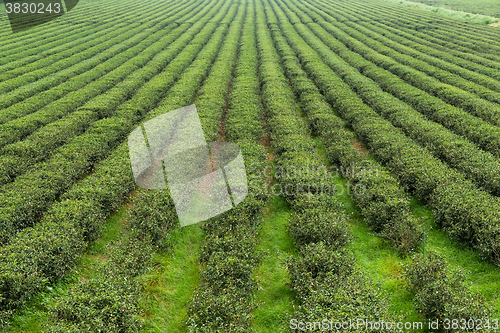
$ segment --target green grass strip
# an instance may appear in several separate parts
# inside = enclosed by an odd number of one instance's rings
[[[170,249],[166,251],[157,253],[154,257],[153,262],[154,269],[152,273],[141,278],[146,289],[141,301],[140,307],[146,314],[146,327],[140,332],[162,332],[175,333],[186,332],[187,307],[199,284],[200,268],[198,264],[198,259],[204,234],[198,224],[172,230],[170,237]]]
[[[43,332],[43,328],[49,319],[49,307],[55,304],[58,298],[65,293],[74,283],[91,278],[94,274],[98,263],[106,259],[106,254],[109,249],[107,245],[119,240],[124,225],[123,220],[126,216],[126,209],[124,205],[117,212],[109,216],[106,220],[101,237],[90,245],[86,253],[82,257],[79,263],[69,275],[35,297],[26,305],[19,310],[17,315],[12,319],[10,328],[6,331],[9,333],[36,333]]]
[[[289,316],[293,314],[293,308],[295,304],[294,296],[287,284],[289,279],[286,267],[284,263],[285,258],[290,255],[297,256],[298,252],[287,229],[287,224],[291,215],[291,211],[286,201],[281,197],[276,196],[270,199],[265,209],[264,218],[261,229],[258,236],[259,242],[257,249],[264,254],[262,263],[256,271],[255,277],[259,285],[259,289],[256,293],[256,298],[258,307],[254,314],[255,315],[253,328],[255,332],[270,333],[287,332],[286,328],[287,326],[286,321]]]

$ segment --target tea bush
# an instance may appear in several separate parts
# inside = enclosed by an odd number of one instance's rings
[[[478,320],[484,320],[489,319],[492,311],[491,305],[485,303],[484,298],[478,294],[471,292],[465,284],[465,276],[463,270],[451,271],[443,258],[434,252],[430,252],[427,257],[417,256],[414,257],[411,264],[407,265],[405,273],[409,286],[415,295],[415,306],[417,311],[421,313],[427,318],[432,320],[448,318],[459,318],[467,321],[471,319]]]

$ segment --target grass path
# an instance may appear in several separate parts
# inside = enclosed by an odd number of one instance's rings
[[[375,236],[363,219],[358,207],[346,190],[344,193],[338,193],[338,199],[343,204],[345,212],[349,217],[350,231],[353,238],[352,242],[346,246],[353,251],[359,267],[370,276],[373,280],[379,284],[390,300],[391,307],[390,309],[393,314],[403,315],[404,321],[411,322],[417,322],[425,320],[414,311],[412,296],[405,287],[405,283],[402,277],[402,263],[408,261],[402,259],[388,241]],[[329,166],[331,165],[327,160],[324,146],[318,137],[315,137],[316,144],[319,152],[325,160],[325,164]],[[334,182],[342,188],[345,189],[349,188],[347,181],[340,175],[335,175]],[[359,142],[360,150],[365,151]]]
[[[187,310],[189,302],[199,284],[200,268],[198,260],[204,234],[198,224],[172,230],[170,237],[170,245],[168,251],[158,252],[154,257],[153,270],[151,274],[142,277],[142,282],[147,288],[142,298],[140,306],[146,314],[147,325],[141,332],[163,332],[174,333],[186,332],[185,321],[187,317]]]
[[[402,314],[405,321],[415,322],[424,320],[414,311],[412,295],[408,291],[402,278],[403,270],[403,264],[410,262],[409,258],[401,258],[388,242],[375,236],[364,221],[351,197],[346,192],[339,197],[350,217],[351,231],[354,240],[349,246],[354,252],[360,266],[364,268],[384,289],[390,296],[391,310],[395,313]],[[464,269],[467,273],[467,280],[472,290],[480,292],[488,300],[496,303],[495,313],[493,317],[498,318],[500,314],[500,268],[487,260],[482,260],[478,252],[468,248],[453,240],[443,231],[437,228],[430,210],[421,202],[413,198],[411,202],[411,208],[413,212],[424,225],[426,232],[426,251],[436,251],[444,256],[452,269]],[[335,180],[337,184],[346,185],[346,181],[340,176]],[[320,151],[324,151],[320,142],[317,140]]]
[[[287,284],[289,277],[284,262],[286,257],[290,255],[298,256],[298,252],[294,245],[293,240],[288,233],[287,226],[288,220],[291,214],[290,208],[283,198],[277,196],[270,199],[264,211],[264,218],[261,229],[258,236],[260,242],[257,248],[264,254],[263,262],[256,271],[255,277],[258,282],[259,289],[256,293],[256,297],[258,301],[258,307],[255,312],[254,327],[255,332],[270,333],[286,332],[288,316],[292,315],[295,303],[293,294]]]
[[[187,305],[198,285],[200,268],[197,261],[204,234],[198,225],[193,225],[172,230],[170,234],[169,247],[163,251],[154,255],[153,268],[151,272],[140,277],[140,281],[146,287],[139,306],[145,313],[146,324],[142,332],[186,332],[185,324]],[[102,236],[89,246],[88,250],[82,257],[80,262],[69,276],[55,285],[52,289],[41,294],[20,311],[13,321],[9,333],[33,333],[43,332],[43,326],[49,319],[48,308],[74,284],[93,277],[98,263],[106,259],[109,246],[119,239],[125,230],[124,222],[127,217],[127,205],[123,205],[120,210],[107,219]]]
[[[123,223],[126,216],[126,206],[124,205],[115,213],[108,217],[104,226],[101,237],[90,245],[88,249],[82,257],[79,263],[68,276],[55,284],[45,292],[41,293],[24,307],[19,310],[19,314],[14,317],[12,321],[12,325],[8,331],[10,333],[28,333],[43,332],[43,326],[49,319],[49,307],[55,303],[59,297],[65,293],[74,284],[82,280],[88,279],[92,277],[99,262],[106,260],[107,246],[118,240],[121,236],[121,232],[125,229]]]
[[[412,205],[412,209],[416,215],[420,217],[424,222],[426,232],[427,248],[444,255],[451,268],[456,269],[460,268],[467,273],[467,281],[472,289],[482,294],[487,300],[495,303],[493,318],[500,318],[500,267],[487,260],[483,260],[477,251],[469,248],[452,239],[443,231],[439,229],[436,225],[431,212],[424,204],[413,198]]]

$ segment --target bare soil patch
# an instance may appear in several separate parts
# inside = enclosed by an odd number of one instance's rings
[[[364,147],[363,146],[360,141],[356,140],[355,140],[353,144],[353,145],[360,153],[362,155],[368,156],[369,154],[366,148]]]

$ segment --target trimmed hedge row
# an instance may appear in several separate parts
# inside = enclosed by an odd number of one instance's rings
[[[65,275],[73,266],[87,244],[86,240],[91,241],[98,235],[106,216],[117,210],[122,203],[125,196],[136,187],[131,170],[127,144],[123,143],[86,178],[81,181],[61,197],[61,201],[53,205],[49,212],[45,213],[41,222],[18,233],[9,243],[0,249],[0,311],[1,324],[6,324],[7,319],[13,311],[43,289],[45,284],[51,283]],[[198,23],[196,27],[206,25],[208,20],[213,19],[213,30],[224,14],[234,15],[235,8],[228,12],[230,6],[229,2],[220,2],[206,9],[209,13],[205,20]],[[180,84],[184,89],[184,100],[179,100],[178,108],[190,103],[200,82],[189,76]],[[164,107],[172,95],[168,95],[159,106],[148,114],[149,119],[165,112]],[[214,40],[207,49],[212,51],[216,50],[224,33],[223,25]],[[204,39],[212,28],[208,28],[193,41],[202,47]],[[203,68],[196,62],[197,70],[206,73],[210,64]],[[180,60],[176,59],[171,63],[179,65]],[[203,80],[203,75],[198,76],[199,80]],[[129,119],[126,124],[134,123]]]
[[[44,57],[39,59],[33,59],[28,63],[24,63],[19,59],[3,66],[5,71],[0,74],[0,88],[3,93],[16,89],[22,86],[36,81],[58,72],[76,64],[81,61],[102,51],[103,50],[96,47],[100,44],[122,34],[126,30],[118,31],[111,23],[98,28],[90,29],[75,36],[71,36],[78,41],[72,40],[66,49],[61,45],[58,47],[49,48]],[[117,21],[117,27],[122,28],[126,25]],[[26,44],[26,48],[29,48],[30,44]]]
[[[59,57],[57,52],[65,52],[63,46],[67,45],[68,49],[74,49],[80,52],[86,49],[78,48],[80,39],[82,43],[87,43],[91,46],[95,46],[96,44],[89,43],[93,38],[99,38],[113,31],[113,24],[108,24],[105,26],[101,26],[90,29],[85,29],[82,27],[70,29],[68,33],[62,33],[62,40],[58,39],[52,43],[43,44],[43,39],[39,42],[29,42],[26,39],[22,47],[10,49],[2,52],[7,58],[11,54],[16,56],[10,57],[11,61],[1,65],[3,70],[0,76],[0,81],[4,87],[7,87],[4,82],[15,78],[18,76],[25,74],[31,70],[37,70],[41,68],[35,64],[40,63],[43,65],[50,65],[55,61],[62,60],[67,56],[73,55],[73,52]],[[25,55],[25,58],[19,58],[16,53],[25,53],[26,50],[30,50],[30,46],[39,51],[42,55]],[[55,58],[53,62],[44,59],[51,59],[48,56],[53,54]],[[117,23],[117,27],[123,27],[123,24]],[[38,45],[43,45],[43,47],[35,47]],[[26,66],[29,68],[22,68]],[[18,87],[14,86],[14,89]]]
[[[98,119],[115,115],[116,111],[120,109],[119,104],[131,97],[136,90],[148,79],[158,72],[157,66],[164,66],[174,55],[171,50],[166,52],[160,52],[180,34],[173,34],[166,36],[171,29],[165,29],[158,36],[145,32],[149,37],[144,40],[145,35],[141,34],[137,37],[143,40],[139,45],[122,54],[116,59],[116,63],[124,62],[119,68],[104,76],[101,80],[111,82],[123,79],[127,74],[132,73],[122,81],[106,92],[93,98],[82,106],[80,111],[76,111],[61,119],[46,126],[35,132],[22,141],[3,147],[1,151],[0,164],[0,184],[5,184],[12,181],[17,176],[27,171],[32,165],[49,157],[53,150],[83,132],[94,122]],[[140,56],[133,56],[140,52]]]
[[[51,321],[46,326],[46,332],[113,332],[138,332],[143,326],[142,314],[138,307],[139,298],[143,287],[135,278],[147,272],[151,265],[153,253],[160,248],[168,236],[169,231],[178,226],[174,205],[167,191],[148,191],[141,194],[128,214],[127,233],[118,243],[112,245],[107,259],[96,268],[96,276],[88,280],[74,284],[69,289],[67,293],[58,299],[56,304],[50,307]]]
[[[363,23],[355,24],[351,22],[346,24],[362,32],[369,31],[371,37],[384,42],[384,44],[389,45],[401,52],[431,64],[444,70],[481,85],[491,90],[500,91],[500,75],[497,70],[479,64],[473,61],[464,60],[445,51],[420,44],[406,39],[388,31],[390,29],[383,29],[376,26]],[[487,91],[478,87],[474,87],[474,91],[482,97],[494,102],[495,94],[491,95]],[[462,81],[463,89],[473,89]],[[446,76],[442,74],[441,78],[446,79]],[[379,35],[373,35],[374,30]],[[427,72],[432,75],[432,71]],[[495,62],[490,65],[495,65]],[[450,82],[455,82],[451,79]]]
[[[9,60],[3,58],[0,62],[0,67],[9,66],[10,61],[19,61],[20,59],[13,57],[17,51],[23,50],[22,52],[32,51],[29,53],[25,54],[25,57],[35,60],[41,58],[34,55],[38,52],[42,53],[42,54],[52,47],[56,47],[60,45],[61,41],[57,42],[59,38],[53,35],[57,28],[54,26],[48,28],[44,34],[40,34],[40,39],[36,38],[37,34],[26,35],[22,36],[16,35],[8,39],[4,33],[0,39],[1,43],[0,52],[6,55],[11,55]],[[76,36],[82,32],[85,28],[84,25],[77,25],[60,27],[60,34],[63,39],[67,38],[70,39],[74,36]],[[33,45],[33,51],[27,46],[28,44]],[[83,18],[86,13],[80,13]]]
[[[400,25],[407,25],[407,26],[425,30],[427,29],[440,35],[446,33],[453,38],[455,36],[461,37],[465,41],[472,44],[476,47],[480,47],[481,44],[475,44],[476,40],[487,43],[494,47],[500,46],[497,40],[499,36],[494,29],[490,28],[485,25],[448,18],[446,16],[436,15],[429,12],[423,12],[419,10],[412,10],[408,8],[403,8],[388,4],[371,4],[369,7],[363,6],[364,8],[372,12],[382,11],[388,15],[392,15],[390,19],[394,22],[400,22]],[[357,8],[363,5],[357,2]]]
[[[340,30],[330,23],[323,23],[322,25],[329,34],[333,34],[351,50],[361,55],[366,59],[387,70],[417,88],[439,98],[448,103],[462,109],[495,125],[500,125],[500,106],[495,103],[482,99],[473,94],[455,87],[449,84],[443,83],[438,80],[408,66],[400,64],[397,61],[393,60],[394,56],[389,57],[379,54],[372,49],[362,44],[368,41],[367,37],[359,33],[353,32],[354,29],[345,26]],[[350,33],[357,36],[357,40],[341,30],[352,31]],[[428,64],[425,70],[422,66],[418,68],[423,71],[432,70]],[[442,104],[444,108],[445,103]]]
[[[500,220],[498,199],[478,189],[460,174],[450,169],[408,138],[399,130],[383,119],[362,101],[337,74],[347,80],[352,80],[350,67],[328,48],[302,24],[294,25],[299,33],[322,57],[313,63],[301,50],[296,50],[306,70],[332,105],[352,127],[361,139],[366,142],[373,153],[401,182],[412,194],[429,203],[435,214],[436,222],[452,236],[467,242],[496,263],[500,262]]]
[[[38,84],[31,87],[34,89],[33,94],[44,90],[48,87],[58,84],[64,81],[64,76],[54,75],[55,74],[95,55],[101,53],[111,47],[133,36],[130,31],[139,27],[143,24],[139,22],[134,24],[128,25],[120,24],[119,29],[113,26],[109,27],[92,38],[88,37],[88,42],[83,38],[74,48],[64,49],[45,58],[12,70],[0,77],[3,82],[0,82],[0,93],[4,94],[18,88],[28,84],[46,78],[42,82],[49,85]],[[151,9],[155,16],[163,14],[152,8]],[[142,27],[142,29],[154,26],[154,23],[149,23]],[[145,17],[152,15],[151,13],[140,14]],[[47,80],[49,75],[53,75],[49,80]],[[161,21],[157,16],[156,21]],[[107,52],[102,55],[106,56]],[[11,78],[7,77],[12,74]]]
[[[187,323],[189,332],[246,332],[250,331],[252,316],[255,306],[253,302],[253,296],[257,286],[253,276],[253,271],[260,262],[260,255],[256,253],[256,246],[255,237],[260,224],[260,213],[263,203],[254,197],[248,197],[234,209],[218,218],[207,221],[202,227],[207,236],[200,260],[205,266],[201,273],[201,283],[189,305]],[[248,155],[244,158],[248,160]]]
[[[0,327],[7,326],[9,318],[17,308],[23,305],[42,290],[49,284],[63,277],[74,267],[87,245],[85,239],[91,240],[98,237],[106,216],[118,208],[121,204],[125,195],[133,190],[135,186],[131,170],[127,146],[122,146],[97,168],[94,174],[74,187],[69,193],[77,192],[76,199],[66,199],[56,204],[44,216],[43,221],[32,228],[28,228],[19,233],[12,239],[11,243],[0,248]]]
[[[392,74],[378,68],[358,54],[351,52],[341,43],[332,39],[330,34],[317,25],[310,25],[310,28],[329,46],[355,67],[359,69],[362,73],[375,81],[384,89],[400,99],[412,105],[415,109],[456,132],[469,138],[482,148],[489,151],[498,156],[500,153],[500,132],[498,128],[479,119],[455,107],[448,105],[436,97],[430,96],[418,89],[407,84],[401,79]],[[380,56],[379,61],[390,59],[384,56]]]
[[[201,273],[201,283],[189,305],[187,322],[188,332],[249,332],[255,307],[253,296],[256,289],[256,283],[253,277],[254,268],[260,263],[261,257],[256,251],[256,235],[260,226],[261,212],[263,201],[249,193],[248,197],[234,209],[201,225],[206,234],[206,239],[199,258],[204,267]],[[246,165],[249,188],[253,184],[256,173],[249,165],[265,163],[265,149],[256,143],[262,134],[261,114],[258,102],[259,82],[254,80],[257,73],[248,68],[249,63],[257,63],[254,41],[253,7],[251,1],[239,6],[244,9],[244,15],[238,19],[242,25],[235,23],[227,37],[226,44],[217,62],[212,69],[214,83],[219,83],[209,104],[212,108],[207,115],[201,114],[208,139],[213,140],[224,136],[226,131],[236,133],[229,140],[235,142],[242,150]],[[252,133],[235,131],[240,119],[244,119],[249,128],[261,129]],[[226,66],[222,76],[213,72],[221,66]],[[196,104],[202,103],[206,100],[202,95]],[[244,99],[249,104],[240,104],[240,98]],[[205,82],[206,89],[215,87],[207,85],[211,80]]]
[[[262,123],[260,121],[263,115],[263,110],[260,98],[260,84],[258,74],[258,56],[256,46],[253,12],[254,8],[251,4],[247,9],[247,22],[242,35],[240,42],[237,65],[234,70],[234,75],[230,92],[228,109],[225,121],[225,131],[224,136],[229,141],[241,142],[248,141],[248,143],[259,141],[263,133]],[[245,150],[249,151],[248,146]]]
[[[410,289],[414,294],[415,307],[417,311],[424,315],[426,319],[433,321],[445,318],[458,319],[458,327],[453,327],[450,322],[450,329],[442,329],[446,332],[456,332],[459,327],[463,326],[463,319],[466,322],[480,320],[485,324],[489,320],[492,313],[492,306],[486,303],[483,297],[478,293],[471,292],[465,284],[465,274],[462,270],[452,271],[444,259],[436,253],[430,252],[427,257],[415,256],[410,264],[406,265],[405,276]],[[481,329],[467,329],[464,331],[489,332],[494,332],[494,330],[485,327]]]
[[[76,61],[65,66],[61,63],[62,69],[57,63],[52,65],[53,69],[52,72],[44,72],[45,68],[40,69],[40,74],[28,70],[27,74],[18,76],[14,74],[14,78],[0,83],[5,87],[1,104],[0,121],[2,124],[21,116],[28,114],[57,99],[57,97],[50,99],[48,94],[43,92],[62,84],[68,80],[84,73],[99,64],[109,59],[140,42],[140,40],[136,40],[135,35],[143,29],[138,23],[131,29],[120,24],[117,27],[111,26],[96,38],[97,44],[87,49],[87,47],[82,48],[83,51],[78,53],[67,59]],[[30,98],[35,98],[39,99],[47,95],[45,99],[38,101],[37,107],[28,107],[29,103],[26,110],[22,110],[19,105],[12,107],[15,104]],[[62,56],[72,55],[74,53],[69,53]],[[16,116],[15,111],[20,113]],[[42,101],[47,101],[43,104],[42,105]],[[88,61],[94,58],[94,61]]]
[[[500,50],[500,46],[495,45],[489,41],[481,41],[481,37],[476,35],[470,35],[466,37],[462,37],[457,31],[447,31],[444,29],[436,29],[436,32],[429,31],[428,34],[435,37],[443,37],[448,38],[453,41],[453,43],[466,48],[473,51],[477,54],[489,54],[498,55]]]
[[[430,121],[406,104],[389,94],[382,91],[377,84],[359,73],[354,69],[342,68],[346,81],[350,86],[363,100],[367,104],[397,127],[402,128],[407,135],[431,151],[434,155],[447,163],[452,167],[460,171],[467,177],[474,181],[478,186],[495,195],[500,195],[500,179],[497,174],[497,170],[500,170],[500,163],[497,158],[486,152],[480,150],[475,146],[461,137],[450,132],[443,127]],[[359,59],[359,55],[339,46],[334,49],[338,55],[365,73],[370,77],[376,76],[383,78],[392,76],[389,74],[384,77],[386,73],[365,59]],[[390,86],[391,91],[398,91],[401,95],[404,83],[391,80],[391,85],[386,84],[383,86]],[[299,38],[294,36],[288,39],[293,40]]]
[[[307,47],[305,43],[298,35],[293,33],[290,25],[284,23],[281,27],[271,24],[270,29],[274,40],[283,62],[284,69],[301,104],[302,108],[307,114],[312,130],[318,134],[327,148],[328,157],[334,165],[339,164],[345,170],[352,170],[344,175],[352,184],[354,188],[361,188],[361,191],[352,191],[351,195],[361,210],[366,222],[381,236],[394,242],[398,249],[403,253],[413,250],[418,244],[422,237],[422,232],[411,212],[408,197],[395,178],[379,164],[360,153],[358,149],[354,147],[354,137],[344,129],[342,120],[334,115],[333,111],[318,89],[303,70],[292,48],[298,48],[300,44]],[[312,224],[320,223],[317,218]],[[310,48],[307,52],[314,52]],[[283,37],[282,32],[287,38]]]
[[[500,82],[487,76],[465,69],[459,66],[426,54],[395,42],[388,38],[380,35],[372,29],[368,29],[354,24],[348,24],[347,26],[364,35],[359,35],[351,30],[344,30],[353,37],[358,39],[378,52],[396,60],[400,63],[407,65],[439,80],[463,90],[474,94],[483,99],[496,103],[500,103]],[[420,46],[414,45],[418,48]]]
[[[325,250],[326,246],[322,243],[315,244],[313,237],[310,245],[306,245],[307,249],[306,256],[302,261],[292,260],[289,266],[291,271],[296,273],[292,277],[292,284],[296,281],[297,286],[295,290],[299,298],[307,300],[311,298],[319,297],[322,305],[327,304],[334,310],[326,311],[320,311],[318,318],[341,318],[346,314],[346,318],[357,317],[356,309],[346,304],[346,298],[357,297],[363,299],[366,295],[363,291],[358,295],[359,290],[363,290],[370,284],[363,277],[353,273],[354,262],[344,253],[340,252],[333,256]],[[489,318],[490,306],[485,304],[485,300],[472,293],[463,283],[463,276],[451,278],[445,274],[434,274],[435,270],[428,266],[422,265],[419,257],[414,256],[411,265],[411,269],[407,271],[409,282],[416,284],[426,284],[431,281],[432,285],[419,286],[415,300],[417,309],[428,319],[445,318]],[[329,75],[320,58],[301,38],[289,23],[289,18],[279,9],[285,6],[283,1],[275,2],[271,4],[278,17],[284,35],[302,58],[302,64],[310,71],[312,76],[322,77],[323,82],[330,82],[334,91],[343,90],[343,86],[331,80],[335,77]],[[314,309],[306,313],[301,319],[306,322],[318,311],[318,307],[313,303],[308,307]],[[308,207],[313,210],[318,206],[321,213],[328,209],[317,202],[311,202]],[[340,291],[332,295],[324,291],[333,285],[339,285]],[[353,99],[345,95],[336,105],[343,105],[347,101],[352,103]],[[434,317],[425,311],[434,311],[438,309],[446,309],[446,312],[436,313]],[[325,126],[324,117],[312,124],[316,126]],[[375,314],[379,313],[380,309],[376,305],[367,310]],[[292,53],[288,51],[283,58],[285,64],[290,60]],[[270,30],[278,34],[279,29],[270,23]],[[369,117],[366,122],[373,123],[378,120],[374,117]],[[294,77],[302,77],[294,70],[290,75]],[[299,82],[302,87],[307,76],[302,75],[303,79]],[[352,273],[353,279],[346,278],[344,283],[340,277],[349,277]],[[306,221],[315,218],[313,213]],[[314,91],[315,86],[310,86],[309,91]],[[291,70],[293,66],[286,66],[286,70]],[[328,230],[320,234],[330,235]],[[357,114],[356,119],[361,118],[361,114]],[[427,273],[429,280],[423,278]],[[331,235],[324,242],[332,239]],[[304,211],[303,205],[298,206]],[[300,25],[294,26],[298,30]],[[472,306],[467,308],[468,303]]]
[[[421,50],[438,57],[438,56],[447,61],[452,59],[458,65],[480,73],[484,74],[498,80],[499,75],[492,70],[500,67],[498,63],[500,57],[495,55],[481,55],[470,53],[470,50],[452,44],[452,40],[448,41],[443,40],[432,37],[424,33],[416,31],[411,31],[402,27],[398,29],[397,25],[393,25],[385,20],[381,20],[381,22],[373,22],[373,26],[384,29],[388,32],[388,36],[394,34],[398,42],[410,46],[415,42],[421,49]]]
[[[0,147],[18,140],[31,133],[40,127],[62,117],[85,104],[89,100],[115,87],[112,91],[117,92],[116,85],[123,81],[125,77],[143,65],[149,58],[154,56],[154,60],[127,80],[120,87],[125,95],[131,95],[137,88],[162,70],[168,63],[182,48],[187,42],[193,38],[192,34],[183,34],[191,25],[185,24],[175,29],[158,44],[143,54],[126,62],[123,67],[119,62],[109,61],[100,65],[77,78],[70,80],[59,88],[69,91],[64,97],[48,105],[40,110],[25,117],[20,118],[0,126]],[[117,101],[106,95],[108,104],[112,104],[107,107],[111,110],[117,102],[123,100],[123,96]],[[152,52],[159,52],[158,47],[165,48],[167,44],[162,43],[171,43],[165,51],[158,54]],[[201,18],[204,12],[201,5],[195,17]],[[99,80],[94,80],[108,72],[110,72]],[[74,87],[82,87],[75,91]],[[129,84],[136,84],[135,88]],[[117,67],[117,71],[111,71]]]
[[[175,82],[180,74],[193,60],[212,34],[216,29],[215,23],[207,23],[212,17],[207,16],[192,28],[195,33],[201,32],[194,38],[189,46],[172,61],[168,65],[165,70],[139,89],[132,100],[122,105],[115,116],[98,121],[83,135],[73,139],[59,150],[47,161],[40,164],[37,169],[32,170],[19,177],[13,182],[3,187],[0,193],[0,204],[6,208],[0,215],[0,227],[2,231],[1,243],[7,242],[11,236],[20,230],[37,222],[37,217],[45,211],[59,195],[63,194],[72,184],[89,171],[96,162],[104,158],[133,128],[135,123],[139,120],[163,98],[167,89]],[[220,36],[223,32],[219,31],[215,34]],[[201,31],[205,24],[205,30]]]
[[[81,10],[73,13],[71,18],[61,16],[57,22],[47,22],[44,27],[36,26],[30,29],[24,30],[12,35],[3,34],[0,38],[1,43],[0,52],[7,52],[24,46],[28,43],[35,43],[36,47],[43,45],[35,42],[46,40],[44,41],[48,42],[52,41],[57,28],[59,27],[61,31],[61,34],[64,34],[67,28],[73,27],[74,28],[78,26],[82,23],[92,23],[92,21],[83,21],[83,19],[88,18],[88,9],[102,10],[105,18],[107,18],[103,21],[106,25],[110,20],[108,19],[112,16],[111,12],[119,10],[118,1],[114,0],[110,0],[109,5],[98,3],[93,3],[85,2],[81,3]],[[1,28],[2,32],[10,32],[11,30],[8,25]],[[66,24],[70,22],[75,24],[72,26]],[[41,36],[39,41],[36,36]],[[0,64],[1,66],[3,63],[3,58]],[[7,19],[3,21],[7,23]]]
[[[318,194],[306,190],[300,193],[284,194],[294,212],[289,225],[289,230],[302,254],[301,258],[289,258],[287,262],[291,289],[296,292],[300,307],[294,314],[295,319],[308,322],[319,321],[325,318],[334,318],[337,322],[352,318],[366,318],[370,320],[388,320],[388,306],[380,293],[380,289],[354,269],[355,261],[353,257],[341,248],[349,241],[347,217],[342,211],[341,204],[331,194]],[[268,123],[273,138],[271,142],[277,153],[277,164],[284,167],[294,166],[298,163],[314,168],[322,167],[321,159],[310,153],[316,149],[307,127],[298,116],[299,111],[273,45],[270,32],[261,11],[266,10],[267,22],[277,22],[269,6],[258,2],[257,7],[257,38],[260,57],[260,69],[263,97]],[[279,181],[283,185],[303,186],[310,184],[318,186],[322,180],[317,177],[309,177],[297,174],[280,177]]]
[[[446,52],[454,56],[486,67],[495,68],[499,67],[498,61],[500,60],[499,56],[491,54],[473,54],[470,49],[453,44],[453,39],[440,37],[441,39],[431,36],[425,33],[401,27],[385,19],[380,22],[372,22],[374,25],[393,32],[398,35],[405,37],[405,39],[416,41],[420,45],[426,45],[432,48]],[[485,73],[482,73],[488,75],[492,72]]]
[[[343,43],[350,49],[362,55],[367,59],[408,81],[413,85],[423,90],[431,93],[449,102],[465,109],[471,113],[479,116],[495,124],[498,122],[500,109],[497,104],[482,100],[470,93],[462,91],[449,85],[440,82],[433,78],[414,70],[407,66],[400,65],[391,58],[378,54],[374,54],[372,50],[357,40],[351,37],[331,23],[321,20],[320,25],[327,31],[329,35],[333,34],[342,40]],[[353,29],[339,23],[334,23],[340,26],[344,26],[346,30]],[[323,17],[327,18],[331,21],[334,19],[323,13]],[[366,41],[367,37],[361,37]],[[442,103],[444,108],[446,104]]]
[[[370,26],[378,26],[385,30],[393,27],[397,32],[406,31],[405,37],[411,40],[415,40],[420,44],[424,44],[429,46],[433,49],[440,48],[447,53],[456,55],[456,56],[483,64],[494,68],[498,66],[499,56],[492,54],[481,54],[481,56],[469,53],[474,51],[459,45],[455,45],[453,37],[445,37],[440,34],[437,38],[429,36],[428,31],[434,29],[436,25],[442,25],[444,21],[442,16],[438,21],[434,18],[427,18],[420,22],[408,25],[408,20],[415,20],[417,13],[412,13],[410,17],[407,12],[401,12],[397,14],[391,14],[386,5],[377,11],[372,8],[367,8],[356,3],[351,2],[348,7],[342,7],[342,13],[351,8],[353,10],[349,12],[354,15],[352,21],[363,25],[368,19]],[[316,7],[321,10],[333,9],[334,5],[321,1],[316,1]],[[339,11],[329,11],[330,15],[347,24],[352,23],[344,19],[338,19],[336,15],[340,15]],[[446,24],[456,25],[458,21],[452,21]],[[476,33],[471,39],[479,37]],[[483,30],[481,34],[487,32]],[[394,15],[399,16],[396,19]],[[423,32],[418,31],[423,30]]]
[[[77,327],[80,331],[93,326],[98,327],[104,332],[114,332],[118,329],[125,332],[135,332],[139,325],[136,318],[137,310],[137,303],[140,289],[138,284],[129,279],[142,274],[147,267],[152,254],[156,249],[165,247],[168,243],[166,236],[169,230],[174,227],[176,218],[173,202],[170,197],[168,191],[150,191],[141,194],[130,214],[132,231],[132,242],[125,242],[124,247],[119,245],[116,257],[109,260],[111,268],[118,266],[119,270],[105,268],[104,273],[91,281],[78,285],[70,298],[64,300],[53,309],[53,315],[64,320],[51,327],[50,332],[60,332]],[[217,28],[217,32],[212,37],[210,41],[166,96],[155,113],[159,113],[166,108],[178,108],[192,100],[198,88],[207,74],[211,64],[221,48],[225,33],[228,27],[224,24]],[[102,311],[96,312],[99,308],[97,303],[87,301],[91,296],[105,299],[110,304]],[[116,291],[101,289],[96,291],[94,285],[98,283],[112,285],[121,292],[121,296],[117,298]],[[221,11],[227,18],[239,22],[234,18],[237,7],[233,5],[229,11]],[[115,308],[121,311],[118,319],[125,318],[122,322],[114,317],[109,318],[109,313],[114,314]],[[131,252],[135,255],[130,258],[119,254]],[[238,32],[238,26],[234,24],[233,32]],[[221,16],[213,19],[216,22],[221,20]],[[134,251],[126,250],[132,245]],[[97,316],[97,320],[91,316]]]
[[[453,38],[455,43],[467,47],[471,51],[489,53],[494,53],[499,47],[497,39],[498,35],[493,38],[491,34],[495,29],[478,29],[482,31],[468,32],[475,27],[481,27],[482,25],[469,23],[459,24],[463,21],[454,20],[441,16],[440,17],[432,16],[419,10],[415,10],[409,11],[408,8],[401,8],[397,6],[372,4],[369,9],[373,12],[376,8],[392,15],[391,21],[400,25],[417,30],[426,30],[426,33],[435,35],[441,37],[449,37]]]
[[[41,128],[33,133],[25,139],[5,146],[1,149],[0,166],[0,186],[12,181],[15,177],[26,172],[32,165],[41,161],[47,158],[53,153],[55,149],[66,143],[71,139],[81,134],[96,121],[102,118],[113,116],[115,110],[108,107],[99,109],[91,106],[95,99],[83,105],[83,110],[79,110],[71,113],[65,117]],[[130,58],[142,51],[142,56],[137,59],[130,60],[105,77],[112,82],[128,74],[141,65],[145,65],[148,60],[150,60],[156,50],[160,50],[163,46],[161,42],[157,44],[149,50],[145,50],[148,44],[152,44],[162,36],[153,36],[147,39],[145,43],[120,55],[124,59]],[[123,97],[127,97],[127,95],[132,93],[133,85],[128,86],[129,92],[125,89],[120,89],[122,84],[118,84],[111,91],[119,91]],[[108,101],[108,105],[114,102],[116,104],[121,100],[116,98]],[[146,35],[141,34],[138,37],[143,40]],[[113,59],[113,63],[120,63],[117,59]],[[136,86],[142,82],[136,79]],[[89,80],[93,79],[89,75]],[[79,82],[84,86],[84,82]],[[108,98],[110,94],[105,94]],[[131,81],[126,79],[124,82]]]
[[[129,52],[122,52],[123,47],[119,45],[115,45],[104,52],[90,53],[88,55],[97,54],[97,55],[87,59],[81,57],[80,61],[75,65],[62,70],[58,69],[57,75],[47,77],[4,94],[0,106],[3,110],[0,113],[0,122],[3,123],[14,119],[38,110],[51,102],[56,100],[71,91],[81,88],[97,78],[93,76],[89,81],[87,72],[108,59],[113,58],[115,64],[123,62],[133,57],[129,54],[125,59],[124,54]],[[148,29],[155,28],[157,31],[156,36],[165,36],[177,26],[174,24],[165,25],[164,20],[157,20],[147,29],[151,33]],[[137,48],[132,46],[139,44],[148,43],[144,37],[135,43],[136,38],[132,38],[123,46]],[[148,25],[140,25],[136,28],[139,33],[145,29]],[[119,23],[111,26],[114,30],[125,24]],[[177,14],[181,17],[185,14],[185,10]],[[99,71],[99,75],[103,75],[103,71]],[[18,104],[22,100],[22,107]]]
[[[60,46],[64,43],[72,40],[77,36],[89,36],[81,33],[86,30],[90,33],[95,33],[96,30],[79,24],[61,26],[61,22],[54,23],[49,21],[45,26],[45,30],[36,32],[31,29],[24,31],[24,36],[21,31],[19,34],[8,36],[11,38],[5,37],[9,35],[4,33],[0,39],[1,42],[0,51],[4,56],[0,61],[0,67],[7,69],[12,69],[17,67],[13,64],[20,66],[41,59],[48,54],[48,50],[52,48],[59,50],[64,50]],[[104,17],[113,17],[117,7],[117,2],[114,3],[110,2],[109,6],[97,5],[96,10],[101,9]],[[88,16],[88,12],[84,10],[73,13],[77,22],[82,19]],[[108,25],[100,22],[102,28]],[[69,42],[69,46],[74,47],[74,43]],[[129,6],[132,4],[125,4]],[[60,33],[55,36],[59,31]]]

